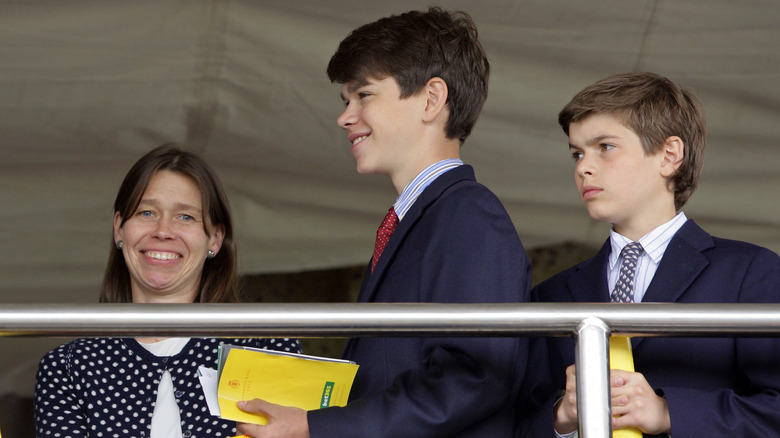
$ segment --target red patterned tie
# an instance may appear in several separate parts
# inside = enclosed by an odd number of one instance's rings
[[[394,207],[391,207],[377,230],[377,235],[371,268],[372,273],[389,239],[399,222],[399,220],[394,210]]]

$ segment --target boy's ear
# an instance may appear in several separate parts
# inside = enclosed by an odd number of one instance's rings
[[[446,83],[442,78],[434,77],[429,79],[424,88],[423,91],[426,95],[427,100],[424,115],[423,114],[424,121],[429,122],[436,118],[446,106],[448,94],[448,88]]]
[[[684,143],[680,137],[676,136],[671,136],[666,139],[661,151],[663,154],[661,165],[661,172],[664,177],[668,177],[674,174],[681,164],[684,157]]]

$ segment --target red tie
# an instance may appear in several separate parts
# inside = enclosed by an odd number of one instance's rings
[[[391,207],[377,230],[377,235],[371,268],[372,273],[389,239],[399,222],[399,220],[395,212],[393,207]]]

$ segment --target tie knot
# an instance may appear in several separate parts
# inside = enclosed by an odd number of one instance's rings
[[[381,223],[379,228],[379,232],[385,231],[385,232],[389,231],[392,232],[395,228],[399,222],[399,219],[394,210],[394,207],[391,207]]]
[[[631,242],[623,247],[620,256],[626,259],[630,259],[634,260],[638,258],[638,257],[644,250],[642,246],[639,242]]]

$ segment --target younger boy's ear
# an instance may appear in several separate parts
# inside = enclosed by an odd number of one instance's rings
[[[426,93],[427,101],[424,116],[424,121],[428,122],[436,118],[446,106],[448,94],[448,88],[446,83],[442,78],[434,77],[429,79],[422,92]]]
[[[678,169],[682,162],[684,157],[684,143],[680,137],[676,136],[667,137],[662,149],[663,157],[661,164],[661,171],[664,177],[668,177],[674,174],[674,172]]]

